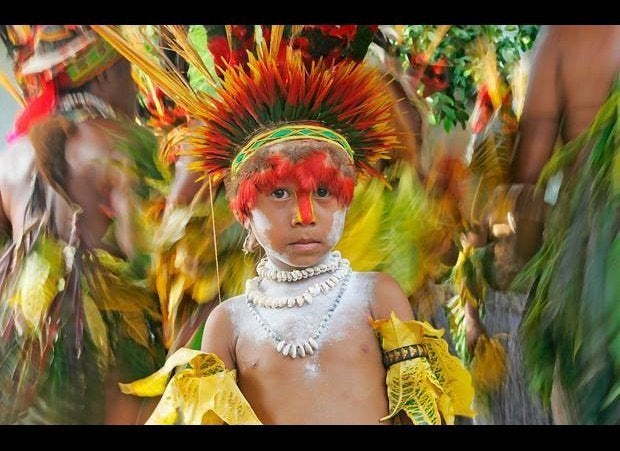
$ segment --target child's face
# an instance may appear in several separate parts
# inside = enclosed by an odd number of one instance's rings
[[[284,182],[270,192],[258,194],[255,205],[251,212],[252,229],[258,241],[265,250],[269,258],[276,264],[284,269],[314,266],[320,262],[339,240],[343,231],[346,209],[339,204],[337,199],[327,188],[320,186],[313,191],[301,189],[295,182]]]

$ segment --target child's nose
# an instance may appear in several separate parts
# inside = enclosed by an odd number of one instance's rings
[[[312,193],[305,193],[297,195],[296,209],[292,223],[292,225],[310,225],[315,224],[316,221],[314,213],[314,206],[312,200]]]

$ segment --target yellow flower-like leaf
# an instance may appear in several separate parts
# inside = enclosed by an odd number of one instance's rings
[[[387,384],[389,405],[389,415],[380,420],[383,421],[393,417],[403,410],[405,411],[414,424],[441,424],[441,419],[437,403],[442,391],[433,374],[427,362],[423,359],[418,359],[407,360],[391,365],[387,372],[386,380]]]
[[[453,424],[455,415],[473,416],[474,412],[470,408],[473,401],[474,393],[470,375],[459,360],[449,354],[447,344],[442,338],[443,331],[433,328],[427,323],[416,321],[400,321],[393,312],[389,319],[377,320],[371,323],[380,340],[384,352],[410,345],[423,344],[428,356],[407,360],[391,365],[387,372],[387,382],[390,413],[386,419],[394,416],[401,410],[405,411],[414,424],[441,424],[441,419],[448,424]]]
[[[37,330],[50,305],[62,286],[61,281],[63,277],[62,250],[59,244],[50,239],[41,238],[34,249],[25,259],[24,264],[15,288],[14,294],[10,297],[8,302],[16,309],[23,318],[29,332]]]
[[[214,354],[182,348],[175,352],[160,370],[148,377],[130,384],[119,384],[123,393],[151,396],[163,393],[162,398],[146,424],[189,424],[193,425],[206,424],[261,424],[236,384],[236,371],[226,371],[223,361]],[[179,371],[166,386],[170,372],[177,367],[190,363],[190,367]]]
[[[474,383],[477,389],[486,391],[493,390],[500,388],[504,380],[507,368],[507,356],[503,346],[496,338],[491,338],[485,335],[481,335],[477,341],[471,366],[471,372]]]

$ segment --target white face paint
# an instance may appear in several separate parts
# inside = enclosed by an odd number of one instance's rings
[[[335,212],[333,216],[332,224],[329,232],[327,237],[327,241],[330,247],[332,247],[336,245],[342,236],[344,227],[347,210],[343,209]]]
[[[289,264],[287,257],[283,254],[279,253],[273,249],[266,237],[268,232],[272,229],[272,224],[265,214],[259,209],[256,208],[251,211],[251,226],[257,241],[261,245],[270,261],[275,264],[279,261]]]
[[[319,264],[329,257],[329,253],[342,236],[345,221],[346,209],[333,209],[327,214],[323,213],[313,225],[295,226],[280,209],[273,208],[272,210],[268,203],[266,208],[256,207],[251,210],[250,223],[255,238],[265,251],[268,258],[273,264],[281,269],[296,268],[303,268]],[[314,239],[315,249],[309,252],[305,249],[295,247],[294,241],[300,239]]]
[[[264,239],[262,239],[271,229],[271,223],[261,210],[255,208],[251,212],[251,217],[250,222],[253,230],[257,239],[264,249],[267,243],[263,243]]]

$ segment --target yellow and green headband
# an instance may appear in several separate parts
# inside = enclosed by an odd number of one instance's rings
[[[299,124],[295,125],[286,125],[273,129],[268,130],[253,137],[240,151],[233,160],[231,167],[231,172],[232,176],[236,176],[239,172],[243,164],[247,161],[260,149],[266,146],[282,142],[304,139],[311,139],[328,142],[343,150],[347,155],[352,163],[354,160],[354,151],[344,137],[340,134],[330,129],[316,125],[308,124]]]

